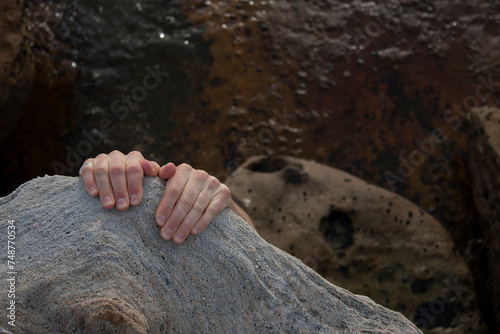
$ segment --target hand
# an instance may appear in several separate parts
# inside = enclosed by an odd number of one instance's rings
[[[126,155],[118,151],[114,151],[109,154],[100,154],[95,158],[86,160],[82,167],[80,172],[83,178],[84,184],[86,189],[91,196],[95,197],[99,195],[104,208],[110,209],[116,205],[117,209],[122,211],[127,209],[129,205],[136,206],[141,202],[143,194],[142,183],[144,175],[153,176],[157,176],[160,169],[158,163],[146,160],[141,153],[134,151]],[[163,167],[163,175],[175,173],[175,166],[171,163]]]
[[[229,188],[225,185],[220,183],[218,179],[201,170],[197,170],[186,164],[182,164],[176,167],[175,174],[171,175],[171,167],[168,165],[163,166],[159,171],[160,178],[164,179],[168,179],[165,191],[156,213],[156,220],[158,225],[162,226],[161,231],[161,235],[164,239],[169,240],[173,237],[173,241],[178,244],[182,243],[186,238],[190,234],[196,235],[203,231],[217,214],[225,208],[234,205]]]
[[[164,179],[168,179],[165,191],[156,213],[156,223],[161,226],[161,236],[167,240],[173,239],[175,243],[181,244],[189,234],[195,235],[201,233],[221,210],[228,207],[242,216],[246,220],[252,222],[245,213],[232,200],[229,188],[204,171],[194,169],[186,164],[182,164],[177,167],[172,163],[160,167],[156,162],[146,160],[141,153],[133,151],[126,155],[118,151],[113,151],[109,155],[101,154],[95,158],[86,160],[81,169],[81,173],[86,189],[91,196],[100,196],[103,207],[110,209],[116,205],[117,209],[122,211],[127,209],[129,205],[136,206],[141,202],[143,194],[142,185],[143,175],[158,176]]]

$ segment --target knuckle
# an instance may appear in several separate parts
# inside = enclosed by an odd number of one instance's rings
[[[122,155],[122,154],[121,152],[117,150],[113,150],[109,155],[110,156]]]
[[[197,170],[193,171],[193,177],[196,179],[194,180],[201,181],[207,179],[209,177],[208,173],[202,170]]]
[[[212,188],[216,188],[220,185],[220,181],[215,177],[213,176],[209,176],[208,181],[208,185]]]
[[[217,207],[213,206],[209,206],[205,211],[206,215],[205,214],[205,219],[211,218],[209,219],[211,220],[222,210]]]
[[[221,185],[221,187],[220,192],[223,197],[231,197],[231,192],[229,188],[225,185]]]
[[[193,170],[193,166],[192,168],[189,164],[185,163],[183,163],[179,165],[178,168],[185,170]]]
[[[130,152],[127,154],[130,156],[142,156],[142,155],[139,151],[135,150]]]
[[[94,181],[90,179],[86,179],[88,180],[84,180],[84,186],[87,188],[89,188],[94,185]]]
[[[124,171],[125,167],[123,163],[114,163],[110,165],[110,174],[114,175],[122,173]]]
[[[167,193],[167,197],[174,198],[178,198],[180,196],[181,192],[181,190],[177,187],[172,187],[168,189]]]
[[[134,164],[134,165],[127,166],[127,173],[132,174],[141,174],[142,172],[142,168],[139,166]]]
[[[168,227],[169,228],[175,231],[178,227],[181,221],[181,219],[178,214],[173,214],[169,219],[167,223]]]
[[[95,159],[98,160],[102,159],[106,159],[108,155],[103,153],[102,153],[98,155],[97,155]]]
[[[132,194],[136,194],[140,192],[141,192],[141,184],[138,182],[129,182],[128,188],[129,186],[129,190]]]
[[[98,178],[104,178],[108,177],[108,173],[106,169],[101,167],[96,167],[94,171],[95,176]]]
[[[178,205],[182,208],[190,208],[192,204],[191,203],[190,198],[189,200],[188,196],[182,196],[178,201]]]
[[[193,209],[198,212],[202,212],[205,211],[206,207],[201,201],[196,201],[193,205]]]
[[[127,191],[126,193],[125,189],[114,189],[114,191],[116,198],[125,198],[125,200],[128,196]]]

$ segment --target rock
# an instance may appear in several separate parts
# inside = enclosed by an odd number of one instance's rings
[[[7,260],[0,264],[2,278],[0,288],[7,292],[7,271],[17,271],[15,284],[16,332],[54,333],[58,332],[113,333],[259,333],[301,332],[306,333],[421,333],[418,329],[401,315],[376,304],[367,297],[355,295],[328,282],[298,260],[266,242],[236,215],[227,209],[220,213],[202,235],[189,237],[181,246],[162,240],[154,220],[155,210],[162,196],[165,184],[157,178],[146,178],[144,182],[145,192],[142,204],[123,212],[103,210],[98,199],[87,195],[79,178],[57,176],[38,178],[22,185],[14,193],[0,199],[1,229],[6,232],[10,223],[6,219],[15,221],[15,267],[7,269]]]
[[[24,1],[9,0],[5,0],[0,3],[0,16],[3,18],[0,21],[0,70],[2,74],[0,77],[0,109],[7,112],[2,112],[2,122],[0,122],[0,143],[14,129],[21,117],[24,106],[30,94],[35,72],[34,62],[31,56],[29,48],[24,38],[23,25],[23,21]]]
[[[486,283],[490,299],[494,304],[492,308],[497,332],[500,332],[500,268],[498,261],[500,254],[500,110],[496,108],[484,107],[472,110],[469,115],[469,130],[468,151],[470,171],[473,181],[473,192],[475,205],[482,219],[480,228],[486,244],[488,266],[490,270],[490,278]]]
[[[235,171],[227,184],[253,219],[259,232],[264,239],[300,259],[328,280],[353,292],[368,296],[378,303],[402,313],[427,333],[484,333],[485,329],[476,301],[472,277],[462,258],[455,250],[451,237],[436,219],[409,201],[396,194],[369,184],[347,173],[315,162],[289,157],[268,158],[260,156],[248,160]]]

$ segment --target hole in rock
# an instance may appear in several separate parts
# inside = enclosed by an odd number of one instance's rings
[[[331,211],[328,217],[322,217],[320,224],[320,229],[324,234],[329,245],[334,249],[344,249],[348,247],[353,244],[353,232],[352,221],[346,213],[338,211]]]
[[[429,279],[412,281],[414,282],[411,283],[411,289],[412,293],[417,294],[424,294],[430,289],[431,285],[434,281],[433,277]]]
[[[308,174],[304,172],[301,168],[301,166],[295,165],[287,165],[282,172],[281,175],[284,181],[289,184],[300,184],[306,182],[308,179]]]
[[[454,304],[449,302],[449,300],[444,300],[440,298],[437,298],[431,302],[426,302],[419,305],[413,315],[413,321],[416,326],[420,328],[427,329],[431,329],[439,327],[449,328],[453,321],[456,315]]]
[[[259,160],[253,163],[248,166],[248,169],[255,172],[266,173],[272,173],[278,171],[279,171],[284,168],[287,164],[286,160],[279,158],[267,157]]]

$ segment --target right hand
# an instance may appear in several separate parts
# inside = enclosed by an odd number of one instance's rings
[[[130,205],[137,206],[142,200],[143,192],[142,183],[144,175],[151,176],[158,176],[160,168],[159,164],[153,161],[146,160],[140,152],[135,151],[131,152],[126,155],[118,151],[114,151],[109,154],[101,154],[94,158],[87,159],[80,170],[84,183],[86,189],[91,196],[95,197],[99,195],[104,208],[109,209],[115,207],[121,211],[126,210]],[[173,170],[172,176],[175,172],[175,165],[169,163],[167,169],[166,175]]]

